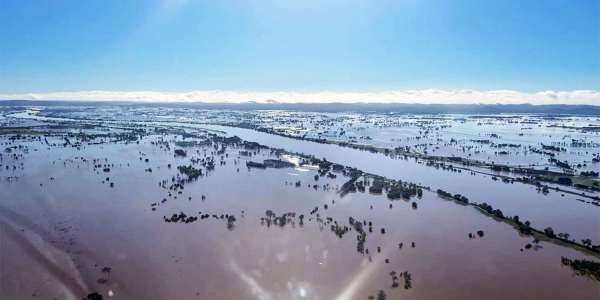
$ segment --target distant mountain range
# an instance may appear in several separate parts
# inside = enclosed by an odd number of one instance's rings
[[[319,112],[346,112],[416,114],[509,114],[513,113],[528,114],[585,115],[600,116],[600,105],[568,105],[564,104],[548,105],[514,104],[418,104],[396,103],[280,103],[273,101],[266,103],[251,102],[237,103],[217,103],[195,102],[191,103],[177,102],[135,102],[113,101],[50,101],[28,100],[0,100],[0,106],[85,106],[92,107],[96,106],[169,107],[208,109],[251,110],[285,110]]]

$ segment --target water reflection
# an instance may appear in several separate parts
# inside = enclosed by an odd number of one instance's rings
[[[65,271],[70,278],[82,278],[85,285],[66,288],[79,299],[93,292],[128,299],[366,299],[383,294],[390,298],[498,299],[513,298],[594,298],[598,283],[573,276],[572,270],[563,266],[562,258],[596,260],[590,256],[566,247],[540,241],[541,248],[526,248],[533,238],[522,235],[506,224],[485,216],[473,209],[439,198],[435,193],[424,191],[421,197],[409,194],[409,200],[389,200],[386,195],[369,194],[367,185],[342,195],[341,191],[353,173],[341,171],[330,177],[320,173],[320,168],[308,164],[300,166],[300,158],[291,156],[288,161],[297,161],[297,167],[275,168],[248,168],[246,162],[286,158],[273,151],[250,144],[215,138],[211,144],[189,146],[185,156],[175,154],[176,141],[182,141],[182,135],[150,131],[140,139],[97,143],[83,143],[79,146],[65,145],[64,135],[48,136],[48,143],[36,139],[1,142],[22,144],[21,156],[5,158],[10,165],[24,163],[18,181],[0,181],[1,204],[32,224],[15,223],[13,233],[20,235],[39,227],[38,236],[52,246],[41,243],[42,253],[57,247],[72,263],[73,268]],[[52,268],[32,258],[15,236],[9,235],[7,246],[0,255],[17,280],[7,282],[6,275],[1,276],[3,295],[16,299],[26,298],[39,287],[37,294],[46,297],[62,297],[65,284],[52,276]],[[327,148],[329,159],[344,157],[351,164],[360,164],[352,157],[365,158],[336,148]],[[387,159],[374,162],[380,170],[393,170],[392,175],[411,174],[412,169],[396,170]],[[12,217],[2,209],[1,220],[6,223]],[[1,176],[18,174],[3,169]],[[203,172],[199,173],[179,166],[190,166]]]

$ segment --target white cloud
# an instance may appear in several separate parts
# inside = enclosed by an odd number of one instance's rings
[[[62,100],[101,101],[136,101],[159,102],[220,102],[237,103],[251,101],[262,102],[275,101],[285,103],[325,103],[330,102],[353,103],[392,103],[469,104],[473,103],[492,104],[498,103],[505,104],[527,103],[536,104],[583,104],[600,105],[600,91],[596,90],[549,91],[529,92],[524,92],[512,90],[492,90],[486,91],[466,89],[457,90],[422,89],[424,90],[398,90],[354,92],[332,91],[305,92],[283,91],[266,92],[250,91],[232,91],[210,90],[181,92],[141,91],[84,91],[14,94],[0,94],[0,100]]]

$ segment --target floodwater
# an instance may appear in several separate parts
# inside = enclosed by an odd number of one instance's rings
[[[225,126],[175,122],[173,117],[156,118],[161,110],[144,111],[141,115],[131,116],[121,109],[110,111],[112,124],[130,123],[124,121],[128,116],[132,119],[143,119],[140,124],[155,126],[161,125],[194,128],[203,128],[226,133],[230,136],[238,136],[245,140],[257,142],[268,146],[311,155],[358,168],[364,171],[390,178],[408,181],[428,186],[433,190],[442,189],[454,194],[459,193],[468,197],[470,201],[480,203],[485,202],[502,210],[505,215],[512,216],[518,215],[523,220],[529,220],[535,228],[543,229],[551,226],[555,232],[568,233],[572,238],[579,240],[588,238],[597,243],[600,239],[600,207],[582,201],[588,200],[573,194],[551,191],[547,194],[542,193],[535,186],[518,183],[504,183],[500,180],[494,181],[490,175],[475,174],[465,171],[459,173],[435,168],[417,162],[413,159],[395,159],[379,154],[333,145],[288,138],[248,129]],[[530,138],[542,143],[550,143],[549,132],[560,137],[560,128],[536,129],[524,137],[515,136],[503,142],[521,142]],[[73,119],[40,116],[38,112],[25,111],[10,116],[21,120],[56,121],[78,122]],[[104,111],[86,110],[80,115],[69,110],[69,114],[82,118],[93,116],[98,120],[105,116]],[[594,124],[598,120],[586,118],[565,120],[565,125],[578,126],[585,124]],[[501,126],[498,122],[496,132],[504,136],[517,128],[518,124],[505,124]],[[474,132],[466,129],[467,125],[458,123],[453,130],[461,132],[463,138]],[[571,133],[571,137],[581,139],[585,136],[589,138],[591,134]],[[482,131],[491,130],[489,123],[486,130],[478,129]],[[383,132],[390,129],[384,128],[377,132]],[[587,194],[599,195],[588,190]],[[161,119],[161,122],[147,121]],[[221,115],[211,112],[203,112],[210,114]],[[185,116],[191,115],[188,111]]]
[[[559,232],[567,232],[578,239],[589,238],[596,241],[600,241],[600,207],[577,201],[580,197],[575,195],[552,192],[546,195],[537,191],[534,186],[515,183],[511,184],[490,180],[491,176],[478,174],[473,175],[465,171],[460,173],[442,170],[420,164],[412,160],[395,159],[379,154],[328,144],[323,144],[307,141],[288,138],[247,129],[213,125],[203,125],[202,128],[220,131],[275,148],[282,148],[290,151],[312,155],[332,161],[349,165],[370,173],[429,186],[434,190],[439,188],[453,193],[459,193],[466,196],[472,201],[480,203],[486,202],[502,210],[504,214],[510,216],[519,215],[522,220],[529,220],[536,228],[545,228],[550,226]]]
[[[101,123],[122,124],[134,123],[155,126],[161,125],[215,130],[273,147],[306,154],[355,167],[370,173],[429,186],[432,190],[441,189],[454,194],[459,193],[468,197],[471,202],[485,202],[503,211],[504,215],[513,216],[518,215],[520,219],[530,221],[535,228],[541,229],[552,227],[556,233],[568,233],[572,239],[579,240],[588,238],[597,243],[600,239],[600,206],[585,202],[590,200],[574,194],[551,191],[545,195],[534,186],[518,183],[506,183],[492,180],[493,176],[472,173],[468,171],[456,172],[434,168],[412,159],[392,158],[379,154],[339,146],[283,137],[248,129],[226,126],[202,124],[196,122],[223,122],[225,117],[240,121],[248,113],[201,111],[173,111],[166,109],[144,108],[139,111],[129,112],[120,108],[110,108],[93,110],[68,108],[65,113],[50,113],[50,117],[40,115],[39,111],[27,111],[10,115],[21,120],[36,121],[59,121],[79,122],[64,116],[74,116],[81,119],[108,120]],[[491,119],[476,127],[477,118],[463,123],[454,120],[464,120],[459,115],[440,120],[426,119],[439,125],[453,125],[435,137],[443,136],[446,141],[450,138],[465,140],[486,138],[483,133],[495,132],[502,137],[501,143],[517,143],[532,146],[542,144],[551,144],[558,139],[561,143],[569,139],[586,141],[596,148],[573,148],[566,152],[558,154],[559,159],[578,159],[589,158],[588,151],[595,151],[599,145],[594,138],[598,133],[585,133],[558,127],[547,127],[560,124],[579,127],[600,124],[597,118],[586,117],[578,118],[573,117],[550,121],[540,117],[524,116],[520,123],[509,123]],[[420,129],[416,127],[404,128],[385,127],[381,128],[366,127],[362,133],[374,137],[373,144],[379,146],[378,139],[404,138],[402,145],[406,144],[406,137],[417,136]],[[301,121],[300,113],[290,114],[283,112],[258,112],[249,114],[253,117],[266,117],[267,121],[260,119],[259,121],[273,125],[289,120]],[[530,154],[525,156],[512,153],[506,156],[513,164],[539,162],[540,157]],[[444,155],[461,154],[453,147],[440,150]],[[583,169],[599,171],[600,163],[590,163]],[[301,113],[314,118],[332,117],[328,114]],[[522,137],[516,134],[524,125],[528,128]],[[369,116],[387,122],[392,117]],[[484,159],[483,155],[490,150],[479,149],[483,152],[474,156]],[[428,143],[436,143],[435,138],[428,137]],[[598,196],[597,192],[586,191],[586,194]],[[411,123],[422,119],[408,117]],[[361,128],[365,122],[352,125]],[[302,122],[302,126],[310,127],[310,123]],[[282,115],[288,118],[280,121]],[[574,190],[567,187],[560,187],[567,190]],[[359,117],[350,115],[352,120]],[[536,122],[535,126],[527,122]],[[491,157],[497,161],[500,157]],[[545,127],[537,128],[542,123]],[[173,121],[179,119],[187,122]],[[413,140],[409,145],[415,145]]]
[[[492,116],[464,115],[397,115],[349,113],[345,114],[335,113],[324,114],[298,113],[292,114],[276,111],[256,112],[252,123],[259,127],[299,137],[303,136],[393,149],[408,146],[415,150],[435,155],[467,157],[471,159],[502,164],[527,166],[532,164],[541,167],[560,170],[548,162],[548,156],[530,151],[530,147],[541,149],[541,144],[557,146],[565,150],[553,152],[555,158],[581,164],[578,168],[582,170],[600,170],[600,164],[591,163],[591,155],[600,149],[598,141],[599,131],[581,129],[600,126],[600,119],[596,117],[526,115],[496,115]],[[499,155],[501,151],[507,152]]]
[[[357,192],[342,196],[336,190],[348,179],[340,174],[334,179],[322,177],[315,181],[316,169],[309,167],[270,169],[247,169],[245,160],[259,161],[274,157],[269,150],[261,150],[251,157],[240,156],[240,148],[228,147],[226,156],[213,154],[215,147],[187,147],[188,157],[177,157],[160,143],[161,137],[152,135],[137,143],[82,144],[79,148],[64,146],[61,135],[48,138],[49,144],[39,141],[9,141],[7,136],[0,136],[3,146],[24,145],[3,156],[2,164],[18,168],[0,171],[0,227],[2,239],[0,286],[1,299],[80,299],[92,291],[113,299],[365,299],[382,291],[391,299],[516,299],[596,299],[600,294],[598,282],[574,274],[570,268],[561,265],[561,257],[598,260],[571,249],[542,241],[531,249],[523,248],[533,237],[522,236],[510,226],[483,215],[474,209],[443,200],[427,190],[420,199],[389,201],[386,196]],[[402,169],[408,162],[318,145],[267,135],[233,129],[230,133],[267,145],[292,147],[294,151],[309,153],[357,166],[382,175],[407,179],[422,176],[417,182],[428,181],[426,168]],[[181,194],[160,186],[163,180],[169,183],[178,173],[176,166],[191,164],[191,159],[205,156],[215,156],[216,169],[186,185]],[[373,233],[368,233],[365,246],[369,254],[357,252],[356,232],[351,231],[339,238],[311,212],[316,206],[321,219],[329,217],[346,226],[350,217],[373,224]],[[164,218],[180,212],[194,216],[230,214],[236,217],[235,225],[229,227],[223,219],[210,217],[190,223],[165,223]],[[303,226],[295,219],[284,226],[261,221],[268,209],[279,215],[289,212],[306,215]],[[409,273],[412,280],[407,289],[402,278],[394,289],[391,271]],[[468,238],[469,233],[475,234],[479,229],[485,233],[482,237]],[[451,173],[452,182],[461,181],[463,175]],[[110,173],[93,166],[110,164]],[[450,191],[457,183],[444,182]],[[417,209],[412,209],[411,202],[419,204]],[[167,136],[166,142],[177,137]]]

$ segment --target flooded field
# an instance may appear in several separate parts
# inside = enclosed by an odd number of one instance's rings
[[[505,118],[474,116],[368,116],[360,114],[324,114],[293,112],[213,111],[152,107],[3,107],[0,118],[0,229],[2,233],[0,281],[0,294],[9,299],[505,299],[597,299],[600,295],[600,215],[598,181],[600,143],[597,117],[568,117],[514,116]]]
[[[598,116],[552,116],[528,115],[501,117],[459,115],[445,116],[432,116],[353,114],[344,113],[330,114],[305,112],[204,110],[172,107],[167,108],[138,106],[124,108],[119,106],[83,107],[48,107],[42,110],[21,110],[9,115],[23,121],[33,122],[40,120],[57,122],[85,120],[94,120],[98,124],[109,122],[113,124],[164,125],[207,129],[293,152],[303,153],[358,168],[365,171],[399,180],[406,180],[427,186],[434,190],[441,189],[453,194],[460,193],[474,202],[490,204],[507,215],[520,217],[541,229],[550,227],[558,233],[565,233],[577,241],[584,239],[600,242],[600,181],[597,173],[600,167],[599,122]],[[447,148],[459,149],[458,142],[448,143],[452,140],[479,145],[464,138],[495,134],[498,145],[519,145],[511,148],[531,149],[498,155],[488,145],[480,154],[517,161],[522,157],[545,160],[544,164],[522,167],[472,160],[467,152],[459,156],[427,155],[406,145],[393,149],[361,144],[353,144],[346,140],[341,144],[335,139],[311,139],[310,134],[314,135],[326,120],[331,127],[361,124],[368,118],[371,123],[388,125],[370,128],[375,137],[389,130],[396,132],[395,139],[400,143],[403,135],[413,137],[404,141],[425,139],[428,135],[420,133],[415,120],[431,120],[424,123],[439,123],[439,141],[430,140],[436,147],[449,143]],[[585,143],[560,146],[559,151],[545,150],[541,153],[535,149],[565,143],[559,142],[572,135]],[[302,123],[307,138],[281,132],[295,123]],[[538,126],[530,126],[526,138],[510,128],[538,121]],[[557,168],[556,161],[563,162],[570,167]],[[450,132],[452,128],[461,128],[462,135]],[[505,137],[527,141],[518,143]],[[486,122],[488,127],[475,125]],[[564,158],[553,161],[557,155]]]
[[[567,161],[572,171],[600,171],[600,164],[593,164],[594,158],[600,159],[600,118],[596,116],[570,116],[533,114],[487,115],[413,115],[366,113],[322,113],[279,111],[229,111],[182,109],[173,108],[169,109],[140,107],[124,110],[118,107],[107,107],[99,111],[82,108],[69,108],[46,110],[42,114],[48,116],[121,120],[156,121],[200,122],[251,128],[296,138],[326,140],[341,143],[358,144],[391,149],[404,148],[425,154],[464,157],[485,162],[559,170],[565,169],[566,165],[556,164]]]

